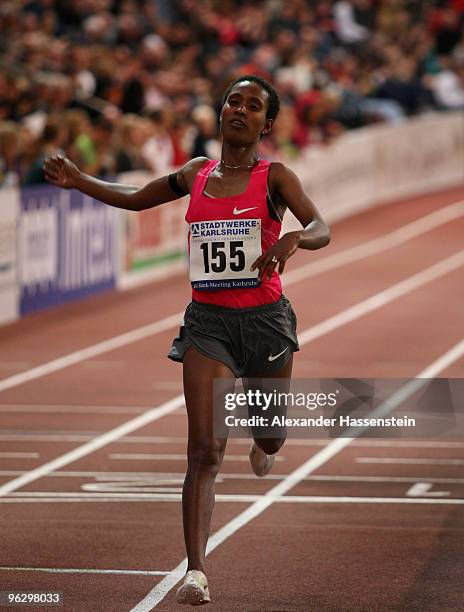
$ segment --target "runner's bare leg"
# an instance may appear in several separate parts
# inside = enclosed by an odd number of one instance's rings
[[[264,376],[260,376],[259,374],[253,375],[254,379],[264,378],[269,379],[282,379],[279,383],[279,392],[287,393],[290,385],[293,363],[293,355],[292,353],[284,366],[271,374],[267,374]],[[264,454],[271,455],[277,453],[284,443],[286,438],[286,434],[276,437],[265,438],[256,436],[254,439],[256,445]],[[244,384],[247,389],[255,387],[246,379],[243,380]]]
[[[214,504],[215,480],[223,459],[228,438],[215,438],[213,430],[213,378],[231,379],[231,390],[235,381],[235,376],[227,366],[221,362],[206,357],[191,346],[184,356],[183,366],[184,391],[188,416],[188,467],[183,489],[183,516],[184,534],[188,559],[188,571],[193,569],[205,572],[205,552],[210,529],[211,517]]]

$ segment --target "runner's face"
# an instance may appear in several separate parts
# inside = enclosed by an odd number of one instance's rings
[[[251,144],[258,141],[262,133],[267,134],[270,130],[273,121],[266,119],[269,100],[269,93],[256,83],[248,81],[242,81],[233,87],[226,100],[221,112],[221,129],[224,140],[232,144],[243,145]]]

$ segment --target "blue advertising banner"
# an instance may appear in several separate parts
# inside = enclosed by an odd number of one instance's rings
[[[115,287],[119,265],[119,211],[103,204],[79,192],[62,190],[49,186],[38,186],[21,189],[21,208],[18,249],[20,288],[20,311],[22,315],[72,300],[88,296]]]

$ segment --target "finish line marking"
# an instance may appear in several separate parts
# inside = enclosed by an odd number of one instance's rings
[[[109,458],[113,460],[148,460],[155,461],[153,460],[168,461],[186,461],[187,457],[186,454],[163,453],[114,453],[109,455]],[[225,461],[232,461],[249,462],[249,455],[225,455],[223,459]],[[284,457],[278,456],[274,459],[277,461],[285,461]]]
[[[355,462],[363,464],[400,464],[423,465],[464,465],[464,459],[458,459],[412,458],[387,458],[365,457],[356,457]]]
[[[96,483],[112,483],[116,484],[121,481],[125,482],[149,484],[161,484],[174,481],[183,484],[185,477],[185,472],[100,472],[61,471],[50,473],[47,477],[54,478],[95,478]],[[368,476],[346,475],[318,475],[306,476],[302,481],[343,482],[367,482],[390,483],[411,483],[422,482],[454,484],[464,484],[464,478],[429,477],[417,476]],[[256,475],[249,473],[220,473],[216,479],[216,484],[220,484],[228,480],[256,480]],[[0,476],[16,476],[24,474],[24,471],[14,470],[0,470]],[[282,480],[287,476],[283,474],[271,474],[262,477],[261,481],[272,480]]]
[[[86,442],[105,432],[98,431],[83,433],[73,433],[71,429],[63,432],[46,433],[34,430],[28,431],[24,430],[20,433],[0,433],[0,441],[8,441],[61,442],[65,441],[74,442],[78,441]],[[395,440],[380,440],[375,438],[367,439],[352,440],[352,446],[392,448],[444,448],[464,448],[464,442],[450,441]],[[137,444],[179,444],[185,446],[187,440],[187,436],[125,436],[119,440],[124,443]],[[315,439],[311,440],[296,438],[286,439],[285,446],[302,446],[307,447],[318,446],[326,446],[328,439]],[[230,438],[227,446],[250,446],[250,439]],[[0,414],[3,409],[0,405]]]
[[[219,503],[246,503],[263,504],[267,507],[274,503],[308,503],[317,504],[321,503],[344,504],[419,504],[464,505],[464,499],[458,498],[398,497],[331,496],[285,496],[278,494],[273,495],[265,494],[261,495],[231,494],[224,495],[216,494],[215,501]],[[182,499],[182,494],[160,494],[106,493],[102,494],[80,493],[60,493],[46,492],[42,493],[27,492],[23,493],[15,493],[8,497],[0,499],[0,503],[52,503],[81,502],[85,503],[98,502],[102,503],[131,502],[172,502],[179,503]],[[177,577],[177,582],[182,575],[181,571],[174,570]],[[171,572],[165,572],[166,577],[170,578]],[[208,554],[213,549],[208,546]],[[246,509],[243,514],[247,513],[249,509]],[[215,533],[210,540],[215,538]]]

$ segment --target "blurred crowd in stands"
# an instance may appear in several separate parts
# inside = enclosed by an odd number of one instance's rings
[[[286,159],[297,156],[302,147],[330,143],[344,131],[378,122],[397,122],[420,112],[464,109],[464,0],[0,0],[0,186],[43,182],[42,168],[43,157],[59,151],[68,156],[86,172],[104,177],[131,170],[147,170],[160,173],[200,154],[215,158],[219,155],[218,118],[222,94],[228,83],[239,75],[253,73],[268,79],[278,90],[283,104],[271,136],[261,141],[261,156]]]

